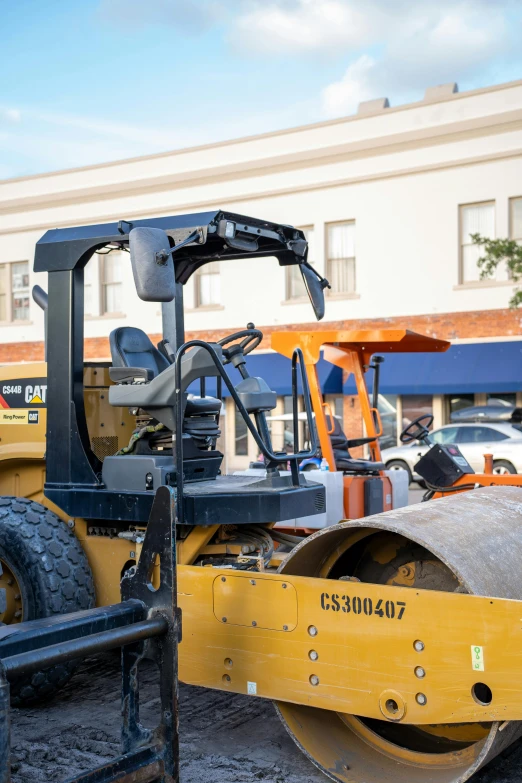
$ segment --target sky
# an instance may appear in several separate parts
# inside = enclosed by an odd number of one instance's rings
[[[392,106],[422,99],[426,87],[456,81],[461,91],[522,78],[521,0],[283,0],[0,0],[0,180],[171,150],[290,127],[353,114],[360,101],[387,96]]]

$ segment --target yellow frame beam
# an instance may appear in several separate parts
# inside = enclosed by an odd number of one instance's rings
[[[511,600],[268,573],[246,572],[181,565],[178,569],[179,602],[183,613],[183,639],[180,649],[180,677],[186,683],[312,706],[337,712],[417,724],[522,720],[522,602]],[[493,694],[490,705],[478,702],[484,691],[473,687],[478,683],[486,684]]]

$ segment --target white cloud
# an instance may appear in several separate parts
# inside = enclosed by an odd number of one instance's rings
[[[322,108],[327,116],[337,116],[355,111],[360,100],[391,96],[399,101],[420,98],[426,86],[465,79],[480,71],[485,72],[490,65],[509,55],[512,39],[501,4],[490,8],[487,14],[483,3],[454,5],[450,8],[445,7],[445,0],[441,0],[438,6],[427,9],[420,7],[401,24],[402,19],[390,20],[386,39],[373,42],[380,54],[373,57],[362,55],[353,60],[341,78],[322,90]]]
[[[0,107],[0,120],[4,120],[10,123],[19,123],[21,119],[21,113],[19,109],[15,108],[5,107],[6,108]]]
[[[376,67],[376,61],[367,55],[363,55],[349,66],[341,80],[328,85],[322,92],[322,102],[324,111],[327,116],[338,116],[344,114],[350,114],[355,112],[359,103],[366,100],[377,97],[374,92],[374,78]]]
[[[489,67],[520,59],[519,46],[515,45],[516,25],[505,22],[510,10],[520,10],[519,0],[418,0],[320,0],[100,0],[102,12],[135,25],[160,23],[185,28],[186,33],[218,26],[231,49],[247,57],[307,57],[318,63],[317,57],[341,60],[345,63],[345,74],[322,90],[320,111],[330,116],[353,111],[359,101],[389,95],[396,101],[411,100],[422,95],[419,91],[432,84],[466,79],[469,75],[486,74]]]
[[[257,1],[245,7],[245,12],[238,14],[228,40],[241,49],[280,54],[314,52],[337,53],[347,48],[359,47],[372,38],[371,14],[365,13],[358,2],[346,2],[346,0],[298,0],[294,2],[272,0],[268,2]]]

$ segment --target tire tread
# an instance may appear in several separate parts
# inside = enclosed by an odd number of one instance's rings
[[[24,620],[37,619],[92,608],[95,604],[95,594],[92,574],[85,554],[76,536],[58,516],[42,505],[30,499],[4,496],[0,500],[0,557],[4,556],[9,564],[26,577],[27,582],[24,586],[25,598],[29,606],[24,608]],[[33,703],[63,686],[71,677],[77,664],[73,662],[65,663],[20,679],[11,685],[11,701],[14,706]]]

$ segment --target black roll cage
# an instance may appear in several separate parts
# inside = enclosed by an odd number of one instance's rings
[[[199,228],[201,242],[183,246],[174,256],[176,295],[166,306],[172,328],[168,336],[173,351],[187,350],[184,338],[183,285],[199,267],[216,260],[275,256],[282,266],[305,263],[307,258],[307,244],[303,232],[292,227],[243,216],[223,210],[216,210],[203,213],[57,229],[50,230],[37,242],[34,266],[35,272],[48,272],[47,359],[48,382],[46,472],[45,494],[55,502],[76,488],[88,493],[101,489],[101,463],[91,450],[84,405],[84,268],[93,253],[109,245],[127,246],[132,228],[143,226],[164,229],[173,248]],[[138,492],[134,498],[118,499],[120,503],[133,503],[136,515],[141,517],[143,500]],[[231,239],[224,236],[227,223],[235,223],[235,236]],[[239,409],[251,432],[253,427],[241,404]],[[293,484],[297,484],[297,462],[292,461]],[[301,362],[303,391],[308,388],[304,366]],[[296,390],[295,357],[292,364],[293,385]],[[273,461],[283,462],[281,455],[270,455]],[[231,391],[237,406],[237,395]]]

